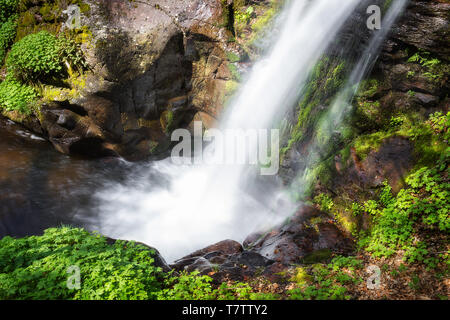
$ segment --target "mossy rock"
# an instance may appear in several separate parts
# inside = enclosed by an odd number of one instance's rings
[[[314,264],[318,263],[325,262],[331,259],[332,255],[332,251],[329,249],[322,249],[320,250],[314,251],[313,253],[309,254],[302,259],[301,258],[301,263],[304,264]]]

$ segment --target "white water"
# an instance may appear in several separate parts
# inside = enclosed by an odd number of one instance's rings
[[[255,171],[245,166],[177,166],[167,159],[137,168],[127,183],[110,185],[96,195],[101,201],[99,208],[99,231],[111,237],[140,241],[157,248],[167,260],[171,261],[202,247],[226,239],[241,241],[251,233],[281,222],[294,212],[296,206],[288,200],[284,189],[274,181],[267,183],[255,182]],[[280,33],[266,58],[257,63],[221,123],[221,128],[266,129],[272,128],[275,119],[295,103],[311,69],[318,60],[341,27],[361,0],[294,0],[287,5],[283,14],[286,18],[279,27]]]

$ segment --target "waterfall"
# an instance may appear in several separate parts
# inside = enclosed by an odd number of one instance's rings
[[[110,237],[140,241],[157,248],[170,261],[215,242],[227,239],[241,241],[252,232],[274,225],[283,221],[295,211],[297,205],[291,202],[286,188],[275,178],[261,178],[254,167],[246,165],[187,165],[175,164],[169,159],[142,165],[136,165],[127,182],[108,185],[96,195],[99,200],[98,219],[93,223],[98,230]],[[275,129],[277,120],[295,105],[313,67],[334,40],[337,34],[362,0],[295,0],[286,2],[283,13],[284,19],[279,19],[279,33],[266,56],[257,62],[220,121],[219,130],[236,129]],[[359,82],[374,59],[364,55],[344,91],[329,111],[330,117],[334,117],[336,113],[343,112],[341,100],[348,102],[352,94],[348,93],[353,84]],[[368,53],[375,52],[386,35],[384,31],[380,31],[373,42],[373,49],[369,44]],[[204,153],[214,148],[213,142]],[[405,0],[397,0],[395,6]],[[225,148],[225,153],[234,152]]]

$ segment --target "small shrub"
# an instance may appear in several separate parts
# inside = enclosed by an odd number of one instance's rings
[[[329,195],[325,194],[320,194],[314,198],[314,203],[318,205],[321,211],[328,213],[330,213],[334,205],[333,201]]]
[[[7,62],[8,71],[13,72],[19,79],[33,80],[49,74],[60,74],[63,69],[58,43],[58,39],[53,35],[45,31],[38,32],[40,33],[28,35],[12,46],[10,54],[8,55]]]
[[[12,111],[16,110],[22,113],[27,113],[31,112],[30,103],[37,98],[37,93],[35,89],[29,85],[23,84],[11,77],[7,77],[7,79],[0,83],[0,108],[3,108],[8,111]]]
[[[168,288],[161,291],[158,295],[158,300],[211,300],[213,293],[213,289],[211,285],[212,278],[208,276],[199,276],[199,271],[195,271],[189,274],[183,273],[177,277],[170,277],[165,281]]]
[[[2,65],[4,59],[8,48],[15,38],[17,25],[16,20],[17,16],[13,16],[9,18],[9,20],[4,23],[0,23],[0,65]]]
[[[354,284],[361,282],[360,278],[354,275],[354,270],[362,268],[363,262],[353,257],[336,256],[328,265],[317,264],[310,270],[311,275],[307,274],[304,269],[301,269],[301,281],[296,283],[298,287],[288,292],[289,296],[289,299],[298,300],[348,300],[351,298],[345,285],[353,283]]]
[[[128,242],[118,241],[110,245],[104,237],[90,233],[81,229],[75,229],[74,228],[47,229],[43,236],[35,236],[18,239],[7,237],[0,240],[0,299],[83,299],[101,300],[142,299],[155,299],[162,288],[160,282],[161,270],[153,265],[152,251],[143,246]],[[68,267],[75,265],[80,268],[81,284],[81,289],[67,289]]]
[[[18,78],[26,81],[43,80],[48,76],[63,76],[66,68],[71,72],[72,66],[79,67],[85,67],[84,57],[79,49],[73,41],[64,36],[59,38],[45,31],[34,34],[30,34],[13,45],[9,54],[6,62],[8,69]]]
[[[0,23],[6,22],[9,18],[11,16],[16,13],[17,13],[18,6],[19,4],[19,0],[0,0]]]

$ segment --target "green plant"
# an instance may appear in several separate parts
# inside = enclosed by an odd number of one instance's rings
[[[327,265],[317,264],[310,269],[311,275],[307,274],[304,269],[300,269],[301,275],[301,281],[297,281],[297,287],[289,291],[289,299],[300,300],[347,300],[351,298],[345,285],[360,283],[362,280],[358,277],[354,275],[354,270],[362,268],[363,264],[362,261],[352,257],[337,256]],[[296,280],[300,277],[297,275],[295,279]]]
[[[213,289],[211,285],[212,278],[208,276],[199,276],[199,271],[195,271],[189,274],[185,272],[180,275],[176,277],[170,277],[165,280],[165,286],[168,288],[161,291],[158,295],[158,300],[211,300],[213,297]]]
[[[442,70],[437,70],[442,64],[440,60],[436,58],[432,58],[430,53],[426,51],[419,51],[412,56],[408,59],[408,63],[417,63],[421,65],[427,71],[422,74],[430,80],[436,80],[441,79],[443,75]]]
[[[408,284],[409,287],[414,290],[419,290],[421,285],[420,282],[420,278],[415,274],[413,274],[411,278],[411,280]]]
[[[352,206],[351,208],[353,216],[355,216],[355,217],[361,214],[364,210],[364,208],[359,204],[355,202],[353,204],[352,202]]]
[[[318,205],[321,211],[328,213],[330,213],[334,205],[334,204],[330,196],[326,194],[320,194],[314,198],[314,203]]]
[[[414,77],[415,75],[415,71],[410,71],[408,72],[406,77],[409,79]]]
[[[0,64],[1,66],[6,55],[6,52],[10,45],[13,41],[15,37],[16,33],[17,24],[16,22],[17,16],[13,15],[6,22],[2,23],[0,23]]]
[[[251,6],[250,6],[244,11],[236,10],[235,13],[235,22],[240,23],[247,24],[252,16],[254,12],[254,8]]]
[[[146,247],[131,242],[117,241],[113,244],[108,244],[107,239],[97,234],[92,234],[81,229],[64,227],[57,229],[49,229],[41,236],[35,236],[18,239],[7,237],[0,240],[0,299],[141,299],[156,299],[161,289],[161,269],[154,266],[154,252]],[[78,266],[80,270],[81,282],[80,290],[67,288],[68,270],[70,266]]]
[[[406,181],[409,187],[408,189],[402,189],[395,198],[391,198],[386,194],[381,213],[375,217],[375,222],[367,249],[376,256],[388,256],[394,253],[396,249],[401,248],[405,249],[407,253],[405,257],[409,262],[419,261],[423,261],[428,252],[420,243],[414,243],[412,237],[417,223],[422,223],[426,225],[434,227],[443,232],[450,230],[450,219],[449,215],[450,209],[450,190],[449,185],[446,181],[445,171],[434,168],[423,167],[407,177]]]
[[[83,55],[75,43],[71,40],[63,36],[59,38],[45,31],[34,34],[30,34],[13,45],[7,59],[6,63],[9,72],[11,72],[18,78],[26,81],[45,80],[46,77],[54,75],[59,76],[63,76],[65,69],[70,74],[73,66],[81,68],[85,66]]]
[[[36,99],[38,95],[35,89],[29,85],[23,84],[11,77],[9,75],[4,81],[0,83],[0,107],[8,111],[12,111],[16,110],[22,113],[30,113],[31,111],[30,104]]]
[[[406,93],[411,97],[415,97],[416,93],[415,91],[411,90],[410,90]]]
[[[449,112],[445,115],[441,112],[437,112],[429,116],[430,117],[428,123],[434,132],[435,133],[439,135],[443,135],[443,139],[447,141],[450,141],[450,134],[449,130],[450,126],[450,112]]]
[[[25,37],[13,45],[9,54],[6,62],[9,72],[13,72],[18,79],[34,80],[50,74],[60,74],[63,70],[63,62],[60,55],[58,40],[55,36],[45,31],[42,31],[36,34],[32,34]]]
[[[403,117],[393,117],[395,116],[391,117],[390,122],[390,127],[393,128],[397,128],[402,125],[404,121]]]
[[[19,0],[0,0],[0,24],[7,21],[9,17],[16,13],[17,13],[19,2]]]

